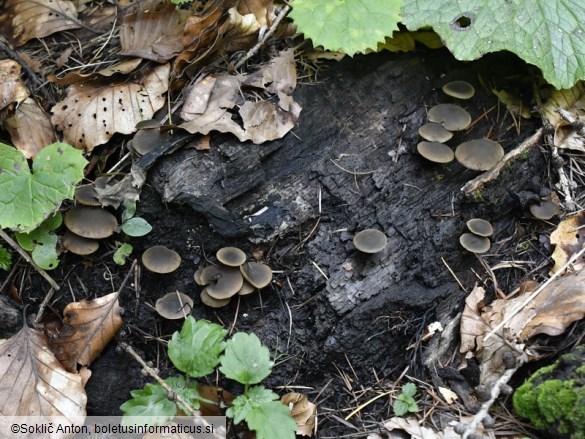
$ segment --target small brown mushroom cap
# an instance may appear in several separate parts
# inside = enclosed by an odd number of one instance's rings
[[[244,280],[242,288],[241,287],[237,294],[240,295],[247,295],[252,293],[257,290],[248,282],[248,281]]]
[[[267,286],[271,282],[272,278],[272,272],[271,268],[267,265],[261,263],[255,262],[247,262],[240,266],[240,270],[242,275],[247,282],[254,287],[258,289],[261,289]]]
[[[203,285],[207,285],[206,290],[209,295],[216,299],[221,300],[229,298],[236,294],[242,288],[243,282],[243,278],[238,268],[223,266],[208,266],[203,269],[199,277]]]
[[[443,143],[448,141],[453,137],[453,133],[441,125],[432,121],[421,126],[418,130],[419,135],[425,139],[431,142],[436,142]]]
[[[194,274],[194,279],[197,284],[203,286],[201,285],[205,285],[202,281],[201,277],[202,271],[203,273],[204,268],[199,268]]]
[[[473,218],[466,223],[469,230],[473,233],[479,236],[488,237],[493,234],[493,226],[487,221],[483,219],[477,218]]]
[[[103,209],[90,207],[76,206],[64,214],[64,222],[67,228],[74,233],[85,238],[96,239],[103,239],[112,235],[118,224],[115,216]]]
[[[181,258],[177,252],[161,245],[156,245],[151,247],[144,252],[142,256],[142,264],[150,271],[161,274],[166,274],[175,271],[179,266],[181,262]]]
[[[193,301],[189,296],[177,291],[175,292],[171,292],[158,299],[155,305],[155,308],[158,314],[164,318],[172,320],[176,319],[185,318],[190,314],[193,307]]]
[[[238,248],[234,247],[225,247],[218,250],[216,254],[217,259],[223,264],[227,266],[234,267],[238,267],[243,264],[247,260],[246,255],[243,251]]]
[[[354,246],[360,251],[366,253],[371,253],[371,254],[380,252],[384,249],[387,244],[387,239],[386,235],[382,232],[375,229],[366,229],[359,232],[354,236],[353,241]]]
[[[443,92],[448,95],[460,99],[469,99],[473,97],[475,93],[474,87],[469,83],[465,81],[460,80],[456,80],[445,84],[442,88]]]
[[[454,160],[455,156],[453,150],[448,146],[442,143],[434,142],[423,141],[417,144],[417,150],[421,156],[430,161],[437,163],[448,163]]]
[[[471,123],[471,116],[466,110],[459,106],[454,104],[440,104],[431,108],[428,113],[428,117],[429,121],[441,124],[445,128],[450,131],[458,131],[466,129]]]
[[[504,151],[500,144],[488,139],[477,139],[465,142],[464,142],[458,146],[455,152],[455,157],[459,163],[470,169],[478,171],[486,171],[494,167],[504,156]]]
[[[471,233],[464,233],[460,238],[460,244],[467,250],[473,253],[478,253],[478,254],[487,252],[491,246],[490,240],[486,237],[479,236]]]
[[[86,238],[79,236],[68,230],[67,230],[63,237],[63,246],[69,251],[75,254],[85,256],[94,253],[99,247],[98,241],[92,239]]]
[[[97,193],[93,184],[87,184],[78,186],[75,190],[74,197],[77,202],[83,205],[88,206],[97,207],[101,206],[101,204],[97,197]]]
[[[204,288],[201,293],[200,297],[203,303],[208,306],[214,308],[220,308],[225,306],[228,305],[231,300],[231,297],[224,299],[216,299],[208,294],[207,289],[208,288]]]
[[[559,213],[559,208],[558,204],[550,200],[540,201],[540,204],[534,204],[530,206],[530,211],[533,216],[538,219],[545,220],[549,220]]]

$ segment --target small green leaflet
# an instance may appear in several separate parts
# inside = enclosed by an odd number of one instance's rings
[[[20,246],[26,251],[31,252],[31,256],[34,262],[41,268],[45,270],[50,270],[56,268],[59,262],[57,251],[58,236],[52,232],[62,225],[62,215],[59,213],[47,219],[38,227],[29,233],[16,233],[15,236]]]
[[[123,223],[124,222],[125,222],[131,218],[134,217],[137,208],[135,200],[124,200],[123,203],[123,209],[121,217]]]
[[[128,236],[137,237],[143,236],[147,234],[152,230],[152,226],[148,222],[142,218],[138,217],[134,217],[125,221],[121,226],[122,231]]]
[[[571,87],[579,80],[585,79],[585,2],[577,0],[405,0],[403,11],[403,22],[411,31],[427,26],[432,26],[458,60],[474,60],[490,52],[505,50],[513,52],[528,63],[535,65],[541,69],[546,80],[558,89]]]
[[[254,386],[249,388],[245,394],[239,396],[233,400],[232,405],[226,412],[227,416],[232,418],[236,424],[237,424],[244,420],[250,410],[261,405],[278,399],[278,395],[271,390],[266,388],[263,386]]]
[[[322,45],[326,50],[341,51],[351,55],[371,49],[375,51],[379,42],[384,42],[386,36],[391,36],[393,31],[399,30],[397,24],[400,20],[400,9],[403,4],[403,0],[347,0],[325,1],[321,2],[316,0],[296,0],[292,3],[293,9],[290,14],[298,28],[306,37],[312,39],[314,46]]]
[[[190,315],[185,321],[180,332],[175,332],[168,344],[168,354],[175,367],[195,378],[204,376],[214,371],[215,368],[219,362],[220,356],[226,345],[224,339],[227,333],[225,329],[219,325],[202,320],[197,321]]]
[[[268,376],[271,372],[272,365],[268,348],[262,345],[256,334],[238,333],[228,340],[224,355],[222,355],[220,371],[227,377],[245,385],[258,383]]]
[[[191,383],[187,383],[184,377],[180,376],[175,377],[170,377],[165,380],[166,382],[177,395],[190,404],[192,409],[199,409],[200,405],[200,396],[197,390],[197,383],[192,381]],[[188,415],[189,411],[185,409],[181,403],[177,402],[177,406],[185,413]]]
[[[133,251],[133,245],[126,243],[115,242],[118,247],[113,256],[114,262],[119,265],[125,265],[126,261],[128,257]]]
[[[83,157],[82,152],[67,144],[56,142],[42,149],[33,161],[32,174],[27,161],[21,152],[10,146],[0,143],[0,228],[8,228],[27,233],[33,230],[52,212],[56,210],[64,199],[73,197],[75,186],[83,177],[83,170],[87,162]]]
[[[0,245],[0,269],[5,270],[9,270],[12,264],[12,259],[11,254],[4,246]]]
[[[141,390],[130,391],[132,398],[120,406],[120,410],[123,412],[122,425],[131,425],[137,423],[143,424],[145,419],[136,419],[136,417],[149,416],[153,425],[161,425],[173,417],[176,413],[177,408],[174,402],[170,401],[167,397],[166,391],[158,384],[148,384]]]
[[[413,383],[407,383],[402,386],[402,394],[406,395],[407,396],[414,397],[416,394],[417,389],[415,384]]]
[[[398,416],[403,416],[409,412],[416,413],[419,409],[418,405],[414,399],[417,389],[415,383],[408,383],[402,386],[402,392],[395,401],[393,405],[393,409],[394,413]]]
[[[233,418],[235,423],[237,424],[245,420],[249,428],[256,431],[256,435],[257,439],[294,439],[297,426],[290,413],[289,408],[277,400],[278,395],[263,386],[253,386],[244,394],[234,399],[231,406],[227,411],[227,416]]]

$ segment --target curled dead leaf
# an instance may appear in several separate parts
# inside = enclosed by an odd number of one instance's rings
[[[51,74],[48,77],[49,80],[60,85],[69,85],[84,82],[88,82],[93,79],[99,80],[100,79],[111,77],[117,74],[126,75],[132,72],[141,64],[142,60],[141,58],[132,58],[112,65],[108,67],[95,72],[85,74],[78,71],[70,72],[61,77]]]
[[[84,388],[84,378],[78,374],[67,372],[48,347],[43,334],[25,325],[21,331],[0,345],[0,415],[8,417],[13,416],[41,416],[47,424],[64,417],[70,424],[83,425],[85,419],[87,398]],[[41,439],[59,439],[69,436],[64,434],[51,435],[47,434],[35,436]]]
[[[0,111],[13,103],[20,103],[29,97],[29,92],[21,78],[21,66],[17,62],[9,59],[0,60]]]
[[[71,372],[77,372],[77,365],[87,366],[96,358],[123,325],[118,300],[118,293],[111,294],[89,301],[74,302],[67,305],[64,311],[63,326],[56,337],[50,341],[51,348],[65,369]]]
[[[297,429],[296,431],[298,435],[311,436],[315,433],[315,427],[317,412],[317,406],[309,401],[306,395],[294,392],[282,395],[281,402],[289,407],[291,415],[297,424]]]
[[[582,211],[561,221],[554,232],[550,235],[550,242],[556,246],[551,258],[556,262],[551,270],[551,274],[559,271],[573,255],[582,249],[585,244],[585,231],[582,230],[585,225],[585,212]],[[581,258],[572,265],[575,270],[580,270],[583,266],[585,261]]]

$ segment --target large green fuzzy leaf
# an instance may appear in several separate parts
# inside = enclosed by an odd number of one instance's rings
[[[87,162],[83,157],[82,152],[67,144],[57,142],[46,147],[39,152],[33,161],[32,172],[25,158],[21,152],[10,146],[0,143],[0,228],[8,228],[27,233],[34,229],[52,212],[56,210],[64,199],[73,197],[75,186],[83,177],[83,170]]]
[[[545,79],[557,88],[568,88],[581,79],[585,79],[585,2],[580,0],[405,0],[403,21],[411,31],[427,26],[432,26],[456,58],[462,60],[474,60],[489,52],[507,50],[515,53],[525,61],[540,68]]]
[[[220,370],[227,377],[245,385],[258,383],[268,376],[271,372],[272,365],[268,348],[262,345],[261,342],[255,334],[238,333],[228,340],[224,354],[221,358],[221,365]]]
[[[312,39],[314,46],[320,45],[329,50],[345,52],[350,55],[370,49],[376,50],[378,42],[384,42],[386,36],[391,36],[393,31],[398,30],[397,24],[400,20],[400,9],[404,0],[331,0],[327,1],[305,0],[295,0],[290,14],[298,28],[306,37]]]

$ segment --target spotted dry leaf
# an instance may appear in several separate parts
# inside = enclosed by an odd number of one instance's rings
[[[46,423],[55,421],[58,417],[65,417],[70,423],[83,424],[86,413],[86,405],[87,399],[83,384],[83,377],[75,373],[70,373],[66,371],[46,344],[43,334],[25,325],[21,331],[0,345],[0,416],[40,416],[46,419]],[[57,439],[64,437],[58,434],[50,438]],[[44,439],[50,436],[34,436]]]
[[[0,21],[0,25],[6,30],[10,29],[12,39],[17,46],[22,45],[31,39],[36,38],[41,38],[57,32],[81,27],[77,18],[77,11],[75,6],[71,1],[61,0],[6,0],[4,4],[5,13]]]
[[[63,325],[56,337],[50,338],[50,346],[54,353],[65,369],[71,372],[77,372],[77,365],[87,366],[97,357],[122,326],[123,322],[120,313],[118,298],[118,293],[111,294],[89,301],[84,301],[71,303],[65,307]]]
[[[46,146],[52,144],[57,140],[53,126],[49,117],[39,105],[31,98],[27,98],[5,120],[5,127],[11,136],[12,143],[18,149],[29,159],[34,158],[39,151]]]
[[[19,103],[25,100],[30,95],[24,83],[21,79],[21,66],[17,62],[10,59],[0,60],[0,111],[13,103]]]
[[[155,112],[165,104],[164,94],[168,88],[170,66],[166,64],[154,68],[144,79],[141,83],[129,81],[113,82],[106,82],[92,81],[71,85],[68,89],[67,97],[52,108],[52,120],[58,130],[63,131],[64,141],[79,148],[90,152],[96,146],[106,143],[115,133],[130,134],[136,131],[136,124],[142,120],[151,119]]]
[[[188,10],[178,9],[169,0],[150,0],[142,4],[138,11],[132,14],[125,15],[123,23],[120,29],[120,42],[122,49],[121,55],[137,56],[159,62],[164,62],[169,60],[180,53],[184,48],[180,41],[186,21],[190,14]]]

